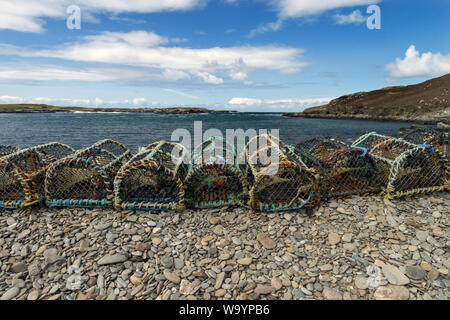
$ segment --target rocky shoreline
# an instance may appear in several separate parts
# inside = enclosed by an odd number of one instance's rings
[[[372,121],[393,122],[406,122],[424,125],[437,125],[442,124],[447,127],[449,122],[450,124],[450,119],[447,117],[439,117],[431,118],[423,117],[413,118],[409,116],[388,117],[384,116],[362,115],[344,115],[322,114],[307,113],[303,112],[298,113],[284,113],[283,116],[291,118],[298,118],[321,119],[346,120]]]
[[[80,209],[62,209],[0,210],[0,300],[53,300],[204,299],[348,299],[448,299],[450,287],[450,232],[449,227],[450,193],[440,193],[398,200],[387,200],[380,197],[354,197],[326,202],[311,211],[295,211],[277,214],[253,213],[243,208],[226,208],[195,211],[158,213]]]

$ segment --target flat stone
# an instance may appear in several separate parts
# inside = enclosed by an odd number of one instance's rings
[[[279,278],[275,277],[274,276],[271,280],[271,286],[277,290],[277,291],[281,289],[283,285],[282,284],[281,280]]]
[[[12,300],[14,298],[19,294],[20,290],[20,289],[16,287],[12,287],[3,294],[0,298],[0,300]]]
[[[112,225],[112,223],[110,222],[107,223],[99,224],[94,227],[96,230],[101,231],[105,230],[111,227]]]
[[[238,264],[245,265],[250,265],[252,261],[252,258],[250,257],[245,257],[247,258],[238,259],[237,262]]]
[[[338,234],[331,230],[328,235],[328,243],[331,245],[335,245],[340,242],[340,238],[339,234]]]
[[[342,241],[345,242],[351,242],[353,235],[351,233],[347,233],[342,236]]]
[[[19,273],[23,272],[27,270],[27,265],[22,262],[18,262],[14,264],[13,264],[10,270],[11,272],[15,273]]]
[[[266,295],[264,294],[269,294],[275,291],[275,288],[273,286],[269,285],[259,285],[255,288],[254,292],[258,294],[261,294]]]
[[[222,272],[217,275],[215,286],[215,289],[219,289],[222,285],[225,275],[225,272]]]
[[[180,294],[185,295],[189,295],[194,289],[194,288],[193,284],[189,281],[185,279],[182,279],[180,283],[180,288],[179,290]]]
[[[161,262],[164,267],[169,269],[173,267],[174,263],[174,260],[172,256],[166,256],[168,255],[161,257]]]
[[[31,230],[30,229],[26,229],[24,230],[18,234],[17,239],[19,240],[24,238],[28,236],[31,232]]]
[[[264,248],[269,249],[274,249],[276,246],[276,242],[264,233],[262,232],[261,232],[257,234],[257,239],[261,244]]]
[[[410,282],[409,278],[404,275],[398,268],[392,265],[387,264],[382,267],[382,271],[384,275],[391,284],[398,285],[404,285],[409,283]]]
[[[38,299],[39,297],[39,292],[38,290],[34,290],[30,292],[27,297],[27,300],[32,301],[34,301]]]
[[[319,266],[319,268],[321,271],[325,271],[323,272],[329,271],[333,269],[333,266],[330,264],[327,264]]]
[[[161,238],[155,237],[153,238],[152,239],[152,244],[156,246],[159,246],[157,245],[161,244],[162,240]]]
[[[206,235],[208,236],[204,236],[201,240],[201,241],[207,243],[209,242],[214,238],[210,235]]]
[[[351,214],[343,208],[341,207],[340,207],[336,209],[337,212],[348,215]]]
[[[224,229],[222,225],[216,225],[213,230],[213,231],[216,235],[221,236],[223,233]]]
[[[351,252],[355,252],[357,249],[356,245],[353,243],[344,243],[343,246],[344,249]]]
[[[340,292],[335,289],[328,287],[324,287],[322,293],[325,299],[330,300],[342,300],[342,296]]]
[[[409,298],[409,291],[406,287],[402,286],[389,285],[387,286],[382,286],[376,289],[375,293],[374,294],[374,298],[377,300],[408,300]]]
[[[11,226],[17,223],[15,219],[12,217],[8,217],[6,221],[7,225],[10,226]]]
[[[130,278],[130,282],[134,285],[137,285],[142,283],[142,278],[140,277],[138,277],[134,275],[133,274]]]
[[[357,276],[355,280],[355,285],[358,289],[363,290],[367,289],[368,285],[368,278],[363,276]]]
[[[427,231],[422,231],[418,230],[417,232],[416,230],[416,237],[419,241],[424,242],[426,241],[429,234]]]
[[[106,265],[120,263],[127,261],[128,259],[125,255],[121,254],[115,254],[113,255],[106,255],[103,257],[98,261],[98,265]]]
[[[419,266],[408,266],[405,268],[406,274],[410,279],[417,280],[421,280],[425,277],[426,273],[426,271],[422,268]]]
[[[175,258],[174,261],[174,263],[175,269],[179,270],[183,268],[185,263],[184,262],[183,260],[179,258]]]
[[[218,289],[215,293],[214,295],[217,297],[223,297],[227,292],[227,290],[223,289]]]
[[[170,272],[166,270],[166,271],[163,272],[165,278],[170,281],[177,284],[180,283],[181,280],[180,277],[175,274]]]

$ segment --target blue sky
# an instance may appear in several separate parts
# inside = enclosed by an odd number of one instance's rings
[[[381,0],[377,1],[359,0],[169,0],[96,0],[3,0],[0,6],[0,103],[44,103],[58,105],[103,106],[124,107],[195,106],[246,111],[299,111],[308,106],[323,104],[340,95],[395,85],[412,84],[450,72],[450,0]],[[70,15],[66,10],[71,5],[79,6],[81,14],[81,29],[67,29],[66,20]],[[367,8],[374,4],[380,8],[381,29],[368,29],[367,24]]]

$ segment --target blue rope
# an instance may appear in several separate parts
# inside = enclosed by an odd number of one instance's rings
[[[433,154],[435,151],[433,146],[428,144],[421,144],[417,146],[420,146],[418,147],[430,148],[430,154]]]
[[[363,153],[359,156],[364,157],[367,153],[367,149],[363,147],[353,146],[352,147],[352,148],[357,149],[359,149],[363,151]]]

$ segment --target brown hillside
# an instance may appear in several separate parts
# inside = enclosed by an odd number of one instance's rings
[[[345,118],[359,119],[400,120],[414,121],[433,122],[443,121],[448,122],[450,119],[450,73],[441,77],[432,79],[415,85],[390,87],[368,92],[361,92],[343,96],[333,100],[327,105],[307,109],[302,113],[286,114],[287,116],[310,117]]]

